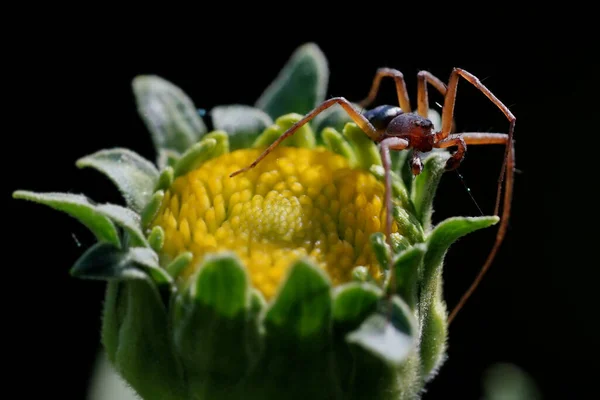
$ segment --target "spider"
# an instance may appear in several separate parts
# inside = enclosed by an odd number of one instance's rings
[[[448,317],[449,324],[472,294],[491,265],[506,233],[511,207],[515,161],[513,137],[516,118],[504,104],[472,74],[460,68],[453,69],[447,86],[439,79],[427,71],[420,71],[417,75],[417,92],[418,102],[417,113],[412,112],[403,75],[400,71],[388,68],[379,68],[376,73],[368,96],[357,104],[365,109],[376,99],[382,78],[388,77],[394,80],[400,107],[388,105],[382,105],[362,113],[343,97],[336,97],[326,100],[293,125],[276,140],[250,165],[232,173],[231,177],[253,168],[277,146],[320,113],[336,104],[340,105],[357,125],[379,146],[384,170],[386,217],[385,226],[387,243],[390,244],[392,221],[391,178],[390,173],[391,165],[390,150],[403,150],[412,149],[413,153],[410,164],[413,175],[419,175],[423,169],[422,154],[437,148],[455,147],[457,149],[446,162],[445,170],[453,170],[458,167],[465,156],[467,145],[500,144],[505,146],[505,154],[498,184],[494,215],[499,214],[502,191],[502,184],[504,180],[503,210],[494,244],[484,264],[473,282]],[[479,90],[504,113],[509,122],[508,134],[471,132],[451,134],[457,86],[461,76]],[[427,85],[428,83],[444,96],[444,101],[441,119],[441,130],[435,133],[433,123],[427,118],[429,107]],[[391,291],[395,286],[393,274],[390,279]]]

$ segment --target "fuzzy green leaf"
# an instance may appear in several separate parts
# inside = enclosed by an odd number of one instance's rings
[[[445,220],[438,224],[430,234],[427,240],[427,251],[424,258],[424,270],[422,286],[427,286],[430,280],[435,276],[437,269],[441,267],[443,258],[448,249],[456,240],[465,235],[480,229],[486,228],[495,224],[500,220],[497,216],[486,216],[482,217],[453,217]]]
[[[346,340],[363,348],[392,366],[401,366],[417,347],[417,323],[409,307],[399,298],[394,296],[392,301],[383,303],[379,311],[366,319],[360,327],[346,336]]]
[[[293,54],[277,77],[266,89],[256,103],[256,107],[264,111],[273,118],[292,112],[306,114],[325,99],[329,76],[329,70],[325,56],[316,44],[309,43],[299,47]]]
[[[26,191],[17,191],[13,193],[13,197],[17,199],[23,199],[46,205],[52,208],[66,213],[78,220],[94,233],[99,241],[107,242],[119,247],[121,246],[117,230],[115,226],[110,219],[97,210],[96,206],[88,200],[88,198],[82,195],[66,193],[37,193]]]
[[[151,75],[136,76],[132,83],[133,89],[136,98],[139,114],[150,131],[157,152],[163,149],[174,150],[181,153],[199,140],[206,131],[206,126],[198,114],[196,108],[191,100],[181,89],[170,82],[160,77]]]
[[[126,149],[118,148],[113,149],[102,150],[77,160],[76,164],[78,168],[90,167],[95,169],[106,175],[117,187],[120,191],[125,199],[127,206],[138,212],[143,209],[150,199],[157,181],[159,174],[153,164],[136,153]]]
[[[70,272],[74,276],[79,278],[105,280],[119,280],[144,279],[148,276],[133,262],[127,256],[127,252],[120,250],[111,244],[107,243],[97,243],[88,249],[75,263]]]
[[[109,243],[97,243],[86,251],[76,262],[70,271],[72,275],[79,278],[103,280],[119,280],[146,279],[149,274],[157,284],[171,283],[173,281],[166,272],[159,267],[157,254],[151,250],[146,248],[130,248],[127,250],[121,250]]]
[[[393,260],[396,283],[396,292],[407,304],[410,308],[414,310],[417,304],[417,290],[418,292],[417,282],[419,269],[426,251],[426,246],[419,243],[398,255],[394,261]]]
[[[423,171],[413,181],[411,192],[411,199],[415,207],[415,212],[425,231],[431,230],[431,218],[433,211],[433,201],[437,187],[445,170],[445,164],[450,155],[448,152],[436,152],[431,154],[425,159]]]
[[[149,247],[149,244],[141,229],[141,220],[140,215],[129,209],[115,204],[103,204],[97,206],[96,210],[100,213],[109,218],[114,222],[126,230],[130,234],[131,246],[142,246]]]
[[[228,105],[226,106],[218,106],[212,109],[210,113],[213,123],[214,129],[225,131],[229,137],[229,142],[232,150],[250,147],[256,138],[269,126],[273,124],[272,118],[260,109],[245,105]]]
[[[287,336],[299,339],[304,339],[319,335],[324,335],[328,329],[328,323],[331,313],[331,286],[325,274],[308,260],[298,260],[291,268],[287,278],[270,309],[266,312],[265,325],[268,331],[275,331]]]
[[[217,140],[213,138],[207,138],[191,146],[181,157],[174,166],[174,177],[176,178],[189,172],[197,168],[209,159],[213,157],[213,151],[217,145]]]
[[[435,287],[425,292],[426,299],[420,304],[421,336],[420,352],[421,364],[421,372],[425,381],[429,381],[433,377],[434,377],[446,358],[447,338],[448,333],[447,312],[446,305],[442,298],[442,283],[440,278],[435,282]]]
[[[249,286],[247,274],[245,269],[240,263],[236,256],[228,254],[221,254],[211,257],[206,257],[198,272],[196,280],[196,285],[193,289],[191,295],[199,304],[212,309],[217,313],[228,318],[232,318],[242,312],[248,307],[249,293]]]
[[[442,297],[442,261],[449,247],[461,237],[476,230],[488,227],[498,222],[499,218],[494,216],[486,217],[456,217],[447,219],[436,226],[427,239],[427,250],[424,256],[422,277],[420,283],[420,290],[419,313],[422,332],[420,351],[423,377],[426,380],[435,375],[435,371],[439,368],[445,359],[445,355],[447,331],[447,316],[446,307]]]

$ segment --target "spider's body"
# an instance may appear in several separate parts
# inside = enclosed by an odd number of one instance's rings
[[[488,90],[475,76],[464,70],[457,68],[453,70],[447,86],[437,78],[427,71],[420,71],[417,76],[418,81],[417,112],[412,112],[402,72],[393,69],[382,68],[377,71],[367,98],[358,104],[362,107],[366,107],[374,101],[379,89],[380,82],[383,77],[394,78],[399,103],[399,107],[387,105],[382,105],[362,113],[343,97],[337,97],[326,100],[291,127],[268,147],[252,164],[229,175],[234,176],[254,167],[280,143],[317,115],[333,105],[337,104],[343,108],[354,122],[379,146],[385,174],[386,238],[390,246],[392,220],[391,181],[391,167],[390,150],[402,150],[413,149],[411,164],[412,173],[417,176],[422,170],[421,153],[429,152],[434,148],[456,147],[456,150],[448,160],[445,166],[448,171],[457,168],[465,156],[467,145],[494,144],[503,144],[506,148],[504,161],[498,187],[495,214],[499,213],[502,184],[504,180],[504,193],[503,212],[495,243],[486,261],[477,277],[448,318],[449,324],[472,293],[491,264],[502,242],[507,229],[511,203],[514,167],[513,131],[516,119],[509,109]],[[457,86],[461,76],[478,89],[504,113],[510,123],[508,134],[471,132],[451,135]],[[427,84],[431,85],[444,96],[444,101],[441,119],[441,129],[437,132],[433,131],[433,123],[427,118],[429,110]],[[395,278],[392,273],[390,281],[391,290],[395,290]]]
[[[413,113],[404,113],[401,108],[389,105],[383,105],[367,111],[363,114],[368,121],[374,126],[380,135],[380,137],[376,142],[380,142],[385,139],[391,137],[397,137],[405,140],[409,142],[409,147],[421,152],[427,152],[432,150],[435,140],[435,135],[433,132],[433,123],[428,119]]]

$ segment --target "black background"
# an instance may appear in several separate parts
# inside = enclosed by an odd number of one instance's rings
[[[4,117],[10,123],[3,131],[10,144],[3,146],[4,176],[10,180],[3,201],[9,220],[4,241],[5,330],[14,337],[5,343],[12,373],[23,393],[54,393],[63,398],[83,399],[98,347],[104,283],[77,280],[68,276],[68,268],[95,239],[75,221],[45,207],[9,199],[15,189],[85,193],[97,201],[122,201],[107,179],[90,170],[78,170],[73,163],[80,157],[106,147],[126,147],[154,160],[150,138],[137,114],[129,82],[136,74],[155,73],[182,87],[199,107],[209,109],[216,105],[233,103],[252,104],[278,72],[298,45],[311,40],[319,44],[328,58],[331,73],[328,95],[357,100],[365,96],[376,68],[386,65],[403,71],[414,105],[417,72],[424,68],[446,81],[454,65],[476,74],[517,116],[516,131],[517,173],[510,230],[496,262],[469,303],[451,326],[449,340],[449,359],[429,387],[424,399],[459,398],[478,399],[483,371],[496,362],[513,362],[532,375],[546,398],[582,398],[593,372],[590,368],[596,335],[593,327],[597,312],[593,309],[596,269],[581,257],[587,249],[579,226],[592,218],[585,189],[597,182],[596,170],[585,163],[596,154],[597,102],[593,86],[599,66],[588,57],[582,42],[565,44],[538,33],[483,39],[473,32],[454,41],[450,32],[421,37],[405,30],[389,33],[375,31],[349,35],[342,27],[327,31],[323,22],[309,35],[250,34],[252,27],[234,30],[236,24],[223,24],[219,32],[209,29],[182,34],[188,40],[164,35],[158,23],[134,36],[115,36],[108,20],[95,31],[84,29],[85,23],[58,33],[57,25],[35,31],[35,39],[9,45],[7,64],[15,69],[6,77],[9,107]],[[493,241],[495,229],[467,236],[452,247],[446,259],[444,278],[447,303],[452,307],[476,274]],[[497,175],[502,161],[502,149],[471,146],[461,171],[480,206],[489,214],[493,209]],[[500,111],[466,82],[460,82],[455,116],[459,131],[505,132],[508,124]],[[443,178],[436,200],[436,221],[452,215],[477,215],[477,210],[459,179],[452,173]],[[395,97],[392,83],[386,82],[377,103],[394,103]],[[465,37],[481,40],[467,42]]]

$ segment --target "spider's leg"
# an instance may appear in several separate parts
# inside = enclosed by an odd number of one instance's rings
[[[377,71],[373,80],[371,88],[367,97],[358,103],[361,107],[365,108],[369,106],[375,99],[379,90],[380,84],[383,77],[390,77],[394,79],[400,108],[405,112],[411,112],[411,108],[408,94],[403,75],[400,71],[388,68],[379,68]]]
[[[253,168],[277,146],[284,140],[292,135],[301,127],[310,121],[317,115],[335,104],[339,104],[348,114],[355,123],[374,141],[379,141],[380,135],[378,131],[373,126],[359,111],[355,109],[349,101],[342,97],[337,97],[326,100],[320,105],[315,108],[299,121],[293,125],[269,146],[264,151],[257,159],[248,166],[232,173],[230,177],[234,176]]]
[[[417,75],[417,83],[418,105],[418,114],[424,118],[428,118],[429,106],[427,86],[427,83],[431,84],[434,88],[442,94],[442,96],[446,96],[447,90],[445,84],[439,79],[432,74],[427,71],[420,71]]]
[[[513,146],[513,135],[516,118],[506,106],[486,87],[482,84],[478,78],[466,71],[458,68],[454,68],[450,77],[444,102],[442,114],[442,128],[440,132],[436,133],[435,142],[441,141],[449,136],[452,126],[457,87],[460,76],[464,78],[478,89],[501,110],[509,121],[508,139],[505,152],[505,156],[498,181],[498,186],[495,210],[495,214],[498,214],[500,202],[501,186],[504,177],[506,165],[510,153]]]
[[[409,141],[396,137],[387,137],[379,143],[384,172],[386,217],[385,228],[386,241],[391,250],[392,246],[391,242],[392,224],[392,202],[391,198],[392,188],[390,169],[391,171],[391,163],[390,150],[402,150],[409,147]],[[396,285],[395,274],[393,270],[391,260],[388,260],[388,264],[390,269],[390,277],[389,288],[392,294],[395,293]]]
[[[457,135],[452,135],[440,143],[442,147],[447,147],[443,144],[454,142],[458,137],[466,144],[473,145],[496,144],[502,144],[510,149],[509,157],[506,160],[506,170],[503,210],[502,215],[494,244],[484,264],[473,282],[469,288],[463,295],[458,303],[449,315],[448,320],[449,325],[480,283],[483,277],[491,265],[504,239],[507,230],[510,213],[513,189],[515,162],[515,152],[510,135],[498,133],[475,133],[470,132]]]
[[[434,147],[439,148],[445,148],[449,147],[456,146],[457,148],[456,152],[448,159],[445,166],[446,170],[453,170],[457,168],[460,164],[464,158],[466,151],[466,143],[462,135],[453,135],[439,142],[435,143]]]

